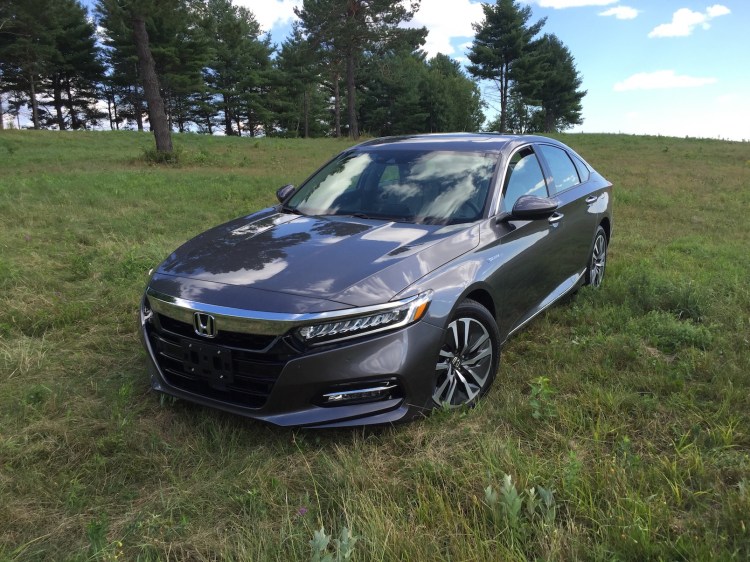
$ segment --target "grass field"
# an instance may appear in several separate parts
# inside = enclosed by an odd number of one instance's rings
[[[750,144],[703,140],[607,135],[561,136],[615,184],[615,224],[607,274],[602,290],[583,289],[573,299],[548,311],[504,349],[498,378],[486,399],[471,411],[437,412],[428,419],[395,427],[333,431],[282,430],[151,393],[136,329],[136,310],[147,272],[180,243],[207,227],[273,203],[276,187],[299,182],[328,157],[346,147],[346,142],[176,136],[182,162],[172,167],[150,167],[141,156],[154,143],[147,133],[0,132],[0,560],[106,561],[121,560],[236,561],[346,559],[361,561],[517,560],[749,560],[750,549]]]

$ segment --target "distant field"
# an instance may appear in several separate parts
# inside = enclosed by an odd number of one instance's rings
[[[184,240],[213,225],[273,203],[275,189],[286,183],[298,183],[348,142],[333,140],[293,140],[175,136],[182,158],[176,167],[151,167],[142,156],[154,143],[147,133],[0,131],[0,561],[229,560],[312,560],[314,533],[322,528],[333,540],[318,539],[315,550],[360,561],[511,560],[749,560],[750,550],[750,143],[613,135],[560,135],[615,185],[615,221],[607,276],[600,292],[584,288],[568,302],[547,312],[506,346],[495,385],[480,406],[395,427],[333,431],[279,429],[182,402],[163,401],[151,391],[136,330],[136,310],[147,272]],[[347,529],[358,539],[352,546],[335,542]]]

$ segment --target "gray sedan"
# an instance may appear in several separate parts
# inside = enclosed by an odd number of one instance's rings
[[[455,407],[476,402],[489,389],[496,375],[501,348],[511,335],[556,301],[586,283],[598,288],[602,281],[612,229],[611,184],[570,148],[550,138],[485,134],[447,134],[376,139],[346,150],[323,166],[299,187],[285,186],[277,192],[279,204],[206,231],[177,249],[152,273],[141,304],[141,323],[153,388],[170,395],[280,425],[337,426],[394,422],[418,416],[437,406]]]

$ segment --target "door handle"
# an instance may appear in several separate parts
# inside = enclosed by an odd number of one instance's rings
[[[598,200],[598,197],[594,195],[589,195],[585,200],[586,204],[592,204]]]
[[[555,224],[559,222],[564,216],[564,214],[556,212],[551,216],[550,216],[548,220],[550,224]]]

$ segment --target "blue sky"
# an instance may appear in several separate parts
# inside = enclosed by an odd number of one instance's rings
[[[588,94],[583,101],[584,124],[573,131],[705,137],[750,141],[750,0],[722,0],[718,2],[686,0],[524,0],[532,9],[532,22],[547,16],[545,32],[556,34],[571,50]],[[427,26],[429,33],[425,49],[431,56],[441,51],[465,63],[465,51],[472,39],[471,23],[482,20],[480,4],[472,0],[423,0],[413,24]],[[294,8],[301,0],[234,0],[253,11],[263,27],[277,44],[283,41],[290,29]]]

